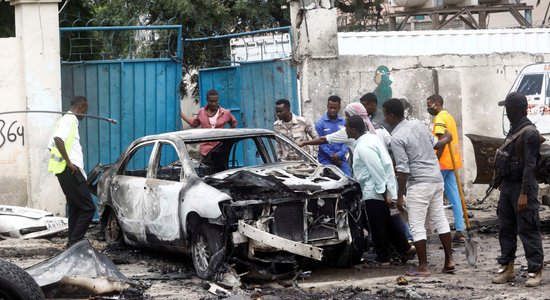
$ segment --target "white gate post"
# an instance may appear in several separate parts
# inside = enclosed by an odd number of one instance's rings
[[[11,3],[15,8],[16,38],[21,39],[22,72],[24,79],[24,99],[27,110],[61,110],[61,91],[60,58],[58,4],[61,0],[12,0]],[[61,116],[50,114],[30,114],[26,116],[25,141],[28,147],[28,178],[27,182],[28,206],[46,210],[57,214],[65,215],[65,199],[55,176],[47,172],[47,165],[49,154],[47,147],[47,143],[57,120]]]

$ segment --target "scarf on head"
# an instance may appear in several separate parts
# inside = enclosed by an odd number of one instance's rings
[[[375,129],[371,122],[367,112],[363,105],[361,103],[355,102],[347,105],[344,110],[347,115],[351,116],[358,115],[362,117],[367,127],[369,132],[373,134],[376,134]]]

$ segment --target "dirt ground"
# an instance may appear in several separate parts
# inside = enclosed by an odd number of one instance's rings
[[[218,296],[208,292],[209,283],[198,278],[195,274],[190,260],[184,256],[123,247],[109,247],[98,237],[101,233],[99,224],[91,228],[87,236],[96,250],[102,250],[117,266],[121,272],[129,278],[141,283],[149,288],[122,296],[112,294],[110,298],[95,297],[95,299],[212,299],[228,298],[233,299],[393,299],[397,298],[416,299],[550,299],[547,290],[550,285],[549,276],[544,274],[543,286],[533,288],[524,288],[526,263],[521,243],[518,249],[516,264],[517,279],[515,283],[500,285],[491,285],[491,279],[497,266],[496,261],[499,251],[495,211],[496,199],[492,198],[482,205],[472,205],[470,211],[473,223],[476,227],[475,238],[479,243],[478,261],[476,267],[468,265],[463,244],[454,244],[453,249],[457,270],[456,274],[442,274],[443,253],[437,236],[431,236],[428,241],[431,276],[419,278],[407,277],[408,285],[398,285],[396,280],[416,262],[416,258],[406,265],[385,267],[367,267],[360,265],[346,269],[339,269],[320,266],[309,272],[304,272],[302,278],[257,283],[245,281],[241,287],[230,291],[232,295]],[[23,267],[31,266],[52,256],[61,251],[66,242],[66,237],[62,234],[48,239],[0,241],[0,257]],[[541,218],[543,222],[543,244],[546,255],[550,246],[550,207],[541,206]],[[451,222],[452,211],[446,210]]]

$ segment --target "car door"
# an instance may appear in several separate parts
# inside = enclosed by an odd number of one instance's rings
[[[151,171],[151,156],[155,146],[155,142],[146,142],[137,145],[129,152],[114,178],[110,186],[113,199],[113,203],[121,228],[129,240],[134,243],[145,244],[146,240],[145,229],[143,219],[145,204],[148,192],[146,183],[148,175]]]
[[[174,246],[178,247],[183,245],[183,241],[181,237],[179,214],[183,174],[181,160],[176,145],[169,141],[159,141],[152,160],[153,164],[152,175],[146,182],[146,201],[144,202],[143,219],[147,236],[148,242],[167,246]]]

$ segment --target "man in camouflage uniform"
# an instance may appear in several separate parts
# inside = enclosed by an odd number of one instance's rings
[[[295,116],[290,110],[290,102],[286,99],[281,99],[276,102],[276,112],[278,120],[274,122],[274,131],[279,133],[296,143],[318,138],[318,135],[311,121],[301,116]],[[276,152],[278,159],[285,161],[296,160],[300,160],[298,153],[289,145],[277,143]],[[317,155],[315,147],[309,146],[305,150],[314,157],[317,157]]]

